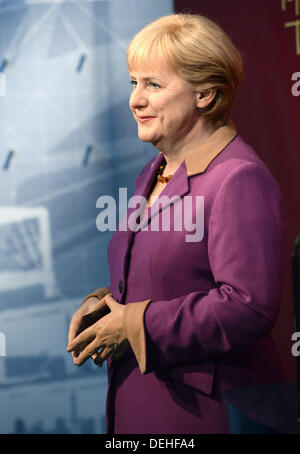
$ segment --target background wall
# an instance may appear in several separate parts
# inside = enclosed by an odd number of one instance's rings
[[[160,16],[172,12],[172,1],[152,2],[145,0],[78,0],[74,1],[2,0],[0,4],[0,72],[4,73],[6,81],[6,97],[0,96],[0,329],[6,338],[6,357],[0,356],[0,433],[18,432],[47,433],[105,433],[106,367],[99,368],[91,361],[77,369],[66,349],[69,320],[85,295],[96,288],[109,285],[106,251],[111,232],[100,233],[96,228],[96,200],[102,195],[112,195],[118,198],[118,187],[128,187],[128,197],[132,194],[135,179],[143,166],[156,152],[153,147],[138,141],[135,122],[128,107],[130,87],[125,57],[126,48],[131,38],[142,26]]]
[[[128,197],[133,190],[134,179],[155,150],[137,139],[135,123],[128,110],[129,84],[124,52],[132,35],[145,24],[172,11],[172,1],[124,0],[78,0],[74,1],[0,0],[0,70],[6,77],[6,97],[0,96],[0,330],[6,337],[6,357],[0,356],[0,433],[18,432],[49,433],[71,432],[78,433],[104,432],[104,420],[106,385],[106,368],[99,369],[91,362],[77,369],[65,351],[67,329],[72,314],[89,291],[108,283],[106,249],[111,233],[99,233],[96,228],[96,199],[104,194],[117,196],[118,187],[128,187]],[[221,24],[231,35],[242,52],[245,65],[245,77],[232,117],[239,131],[268,165],[281,187],[287,211],[288,229],[283,306],[274,332],[289,379],[295,375],[295,360],[290,353],[293,319],[290,261],[289,257],[295,236],[300,230],[299,189],[300,171],[299,96],[292,95],[292,74],[299,71],[300,43],[296,43],[296,20],[300,20],[298,0],[196,0],[175,0],[175,10],[206,14]]]
[[[292,80],[292,75],[300,70],[300,0],[253,0],[249,1],[229,0],[175,0],[174,5],[176,12],[185,12],[203,14],[216,21],[230,34],[243,56],[245,72],[245,78],[240,90],[233,112],[232,118],[239,132],[248,143],[252,145],[261,158],[265,161],[281,188],[286,209],[288,230],[287,235],[287,248],[285,262],[285,280],[281,313],[274,329],[274,337],[278,344],[288,379],[295,379],[295,358],[291,353],[291,336],[294,331],[292,285],[290,257],[296,235],[300,233],[300,134],[299,129],[300,107],[300,84]],[[296,76],[300,79],[300,73]]]

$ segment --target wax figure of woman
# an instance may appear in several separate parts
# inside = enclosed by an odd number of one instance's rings
[[[282,380],[282,372],[276,349],[270,335],[280,308],[284,238],[284,219],[280,190],[265,165],[235,130],[229,116],[242,76],[242,58],[231,40],[218,25],[204,17],[184,14],[163,17],[143,28],[133,39],[126,52],[132,89],[130,108],[137,122],[139,138],[154,145],[160,151],[143,169],[136,181],[135,195],[147,198],[148,207],[139,219],[139,229],[117,229],[110,242],[108,252],[111,281],[109,287],[99,289],[88,296],[70,322],[68,351],[72,351],[74,364],[81,365],[91,356],[99,366],[108,358],[107,433],[228,433],[227,409],[221,394],[224,389]],[[162,229],[162,217],[168,209],[170,216],[170,229]],[[175,220],[182,220],[182,229],[174,228]],[[193,223],[195,232],[192,236],[187,218]],[[174,196],[178,198],[177,203],[169,203]],[[128,219],[134,210],[128,209]],[[183,204],[189,197],[192,203]],[[179,205],[185,210],[176,212]],[[202,206],[205,217],[200,215]]]

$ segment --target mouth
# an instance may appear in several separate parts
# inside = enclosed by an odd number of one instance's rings
[[[137,120],[142,123],[143,123],[155,118],[156,117],[150,116],[137,116]]]

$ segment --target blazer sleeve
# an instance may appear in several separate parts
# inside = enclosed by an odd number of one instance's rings
[[[212,360],[218,356],[245,349],[267,335],[273,326],[280,308],[283,270],[283,257],[285,250],[285,217],[280,190],[269,172],[260,163],[248,162],[240,165],[227,175],[214,200],[208,226],[208,254],[215,285],[208,293],[201,290],[171,300],[157,301],[148,300],[140,303],[129,303],[125,306],[127,314],[125,321],[127,335],[138,362],[141,373],[146,373],[159,368],[176,366],[190,362]]]

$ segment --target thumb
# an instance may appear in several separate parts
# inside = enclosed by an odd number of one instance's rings
[[[115,306],[119,304],[116,300],[113,299],[112,294],[107,294],[105,297],[105,302],[110,309],[111,310],[112,310],[116,307]]]

